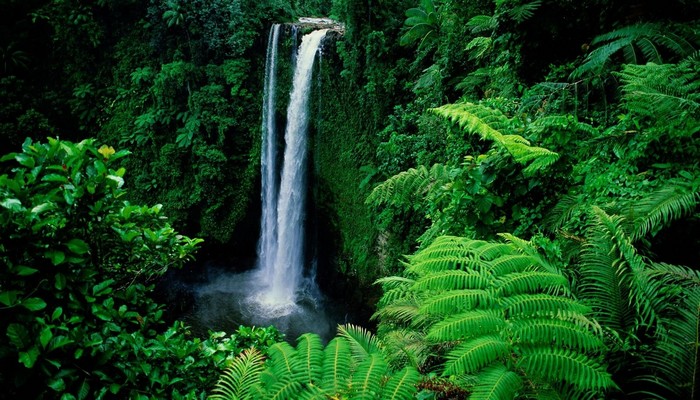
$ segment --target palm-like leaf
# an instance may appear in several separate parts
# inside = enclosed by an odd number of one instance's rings
[[[583,64],[576,69],[571,75],[572,78],[577,78],[589,73],[595,73],[601,71],[610,61],[613,55],[622,52],[626,63],[638,64],[644,60],[658,63],[662,62],[659,48],[663,48],[677,56],[684,57],[693,53],[697,49],[695,44],[698,40],[697,32],[689,32],[685,30],[678,30],[671,26],[665,26],[659,23],[642,23],[624,27],[596,37],[590,44],[598,47],[589,54]]]
[[[333,394],[337,394],[343,392],[348,388],[352,365],[350,347],[347,341],[336,337],[328,343],[324,351],[323,373],[322,380],[322,388],[328,392]]]
[[[388,370],[388,365],[379,353],[370,353],[365,360],[358,364],[357,369],[353,375],[351,382],[352,399],[365,400],[376,399],[381,392],[381,382],[384,375]]]
[[[212,400],[237,400],[247,398],[251,392],[251,388],[260,382],[260,374],[264,368],[264,356],[254,348],[242,351],[239,355],[227,369],[223,372],[212,393],[208,398]]]
[[[523,384],[521,377],[510,369],[501,364],[497,364],[483,370],[478,377],[478,383],[474,388],[469,400],[503,400],[514,399],[519,392]]]
[[[412,367],[407,367],[393,375],[385,385],[379,398],[383,400],[393,400],[412,399],[417,390],[416,385],[422,376]]]
[[[381,352],[379,340],[369,331],[361,327],[356,326],[349,324],[338,326],[338,335],[343,338],[348,342],[353,357],[359,362],[363,361],[373,354]]]

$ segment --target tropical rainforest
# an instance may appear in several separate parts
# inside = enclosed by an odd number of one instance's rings
[[[698,399],[700,329],[700,3],[693,0],[189,0],[4,0],[0,17],[0,228],[0,399]],[[268,32],[273,23],[293,23],[303,16],[333,18],[345,27],[326,42],[321,70],[323,116],[314,121],[314,197],[323,231],[321,247],[328,261],[317,277],[323,290],[356,305],[367,316],[362,323],[338,325],[336,336],[327,342],[312,332],[288,339],[273,326],[200,333],[175,317],[157,289],[169,271],[187,269],[204,260],[254,256],[259,225],[261,109]]]

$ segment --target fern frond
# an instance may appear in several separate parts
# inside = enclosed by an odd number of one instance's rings
[[[297,400],[328,400],[330,396],[335,393],[329,393],[321,388],[313,385],[307,385],[302,393],[297,394]]]
[[[388,365],[379,353],[371,353],[365,360],[358,364],[357,369],[352,377],[351,385],[352,399],[375,399],[381,392],[381,388],[382,378],[388,370]]]
[[[451,316],[440,321],[431,327],[426,337],[435,342],[446,342],[467,339],[476,336],[491,334],[499,331],[507,325],[502,313],[496,310],[474,310],[468,312]]]
[[[533,319],[522,320],[513,322],[512,335],[514,343],[529,345],[537,345],[548,346],[554,344],[561,348],[565,348],[574,350],[588,354],[598,353],[605,349],[605,345],[599,336],[592,333],[584,326],[567,321],[549,318],[537,318]]]
[[[417,198],[424,195],[435,185],[445,181],[449,178],[446,170],[442,164],[436,164],[429,169],[422,165],[415,168],[411,168],[391,177],[374,188],[364,203],[377,207],[384,204],[392,204],[396,205],[413,204]]]
[[[377,311],[372,315],[372,319],[379,319],[386,322],[403,323],[416,323],[424,319],[419,314],[419,304],[414,297],[410,297],[393,302],[389,304],[385,304],[377,308]]]
[[[660,318],[667,306],[664,295],[664,291],[660,289],[659,284],[648,279],[644,273],[646,265],[646,260],[638,254],[632,243],[631,239],[623,230],[624,218],[619,216],[610,216],[598,207],[592,207],[595,215],[595,225],[589,234],[591,242],[610,241],[612,247],[608,253],[617,254],[617,258],[613,259],[611,267],[615,269],[615,274],[620,277],[619,283],[628,294],[628,301],[641,319],[644,324],[653,325],[661,322]]]
[[[510,296],[515,294],[519,294],[540,292],[546,289],[550,289],[554,288],[568,291],[569,282],[567,278],[558,273],[531,271],[523,273],[513,273],[503,276],[498,279],[497,287],[498,294],[504,296]]]
[[[271,368],[277,377],[287,376],[287,375],[291,376],[294,370],[296,351],[292,346],[285,342],[278,342],[268,348],[267,352],[270,357]]]
[[[646,196],[635,204],[632,211],[634,214],[632,217],[635,227],[634,231],[631,235],[631,240],[636,241],[661,228],[668,225],[672,222],[691,214],[697,207],[700,200],[700,192],[694,190],[686,185],[669,184]]]
[[[321,375],[323,363],[323,347],[320,338],[317,334],[309,333],[299,336],[296,351],[294,378],[297,382],[310,383],[318,383],[321,379]]]
[[[498,20],[494,16],[482,15],[478,15],[471,18],[467,23],[467,27],[469,27],[472,33],[480,33],[495,30],[498,26]]]
[[[697,391],[698,380],[700,373],[698,364],[700,345],[700,332],[698,328],[700,321],[700,287],[696,285],[684,291],[681,301],[676,306],[668,332],[660,336],[656,344],[644,358],[644,362],[655,375],[645,378],[648,384],[660,386],[667,390],[677,398],[692,398]]]
[[[625,56],[625,62],[637,64],[641,61],[637,56],[636,48],[640,48],[642,54],[657,58],[654,60],[644,59],[648,61],[654,61],[661,62],[657,47],[661,46],[678,56],[683,57],[691,54],[695,51],[695,47],[687,38],[673,32],[673,28],[656,23],[642,23],[624,27],[598,36],[590,44],[597,47],[587,56],[582,65],[572,72],[571,78],[578,78],[588,73],[600,71],[610,60],[613,55],[621,51]]]
[[[625,65],[622,71],[617,74],[621,78],[625,104],[631,112],[643,116],[651,117],[658,121],[665,121],[690,117],[694,119],[700,118],[700,79],[697,66],[693,68],[687,68],[682,65],[672,64],[663,65],[647,64],[645,65]]]
[[[466,289],[462,290],[452,290],[429,297],[425,300],[419,309],[419,313],[440,316],[446,316],[465,311],[480,307],[487,307],[496,302],[494,298],[489,292],[484,290],[472,289]]]
[[[411,289],[416,291],[437,290],[478,289],[484,289],[491,283],[491,279],[483,274],[475,271],[453,270],[445,270],[429,274],[417,280]]]
[[[495,242],[483,244],[473,251],[482,261],[491,261],[501,257],[506,256],[511,254],[513,249],[511,245],[505,243]]]
[[[286,378],[279,381],[271,387],[266,391],[265,399],[274,400],[295,400],[299,398],[299,394],[302,392],[303,388],[302,384],[298,382],[291,378]]]
[[[582,214],[589,206],[585,203],[582,195],[567,194],[561,197],[557,203],[546,217],[544,223],[549,231],[554,232],[562,228],[576,216]]]
[[[251,392],[251,388],[260,382],[260,374],[264,368],[264,357],[256,348],[250,348],[242,352],[235,358],[233,362],[222,374],[208,399],[215,400],[224,400],[245,399]]]
[[[422,376],[412,367],[407,367],[393,375],[385,385],[379,398],[383,400],[404,400],[412,399],[417,390],[416,384],[418,383]]]
[[[493,48],[493,39],[490,37],[479,36],[474,38],[467,44],[465,48],[469,53],[469,57],[475,60],[479,60],[489,53]]]
[[[495,276],[499,276],[513,273],[522,272],[536,264],[536,260],[532,257],[528,255],[518,254],[511,254],[509,255],[504,255],[487,264],[486,271]]]
[[[563,297],[539,293],[541,294],[533,294],[517,295],[503,299],[503,304],[506,311],[513,318],[541,317],[574,314],[586,314],[591,310],[577,301]]]
[[[351,371],[353,366],[352,361],[350,347],[347,341],[341,338],[337,337],[330,341],[324,350],[324,356],[321,386],[325,391],[334,394],[340,393],[348,388]]]
[[[486,336],[481,336],[461,344],[448,353],[443,375],[464,374],[474,373],[502,358],[509,354],[512,350],[510,345],[497,335],[490,335]]]
[[[479,260],[474,256],[463,256],[459,255],[455,256],[447,255],[446,256],[425,258],[412,262],[407,271],[419,275],[429,274],[435,272],[457,270],[465,270],[472,269],[480,265]]]
[[[533,16],[535,11],[541,6],[541,0],[536,0],[528,3],[522,4],[512,8],[513,9],[508,10],[508,14],[517,22],[520,23],[525,21]]]
[[[426,362],[431,355],[431,345],[426,339],[424,335],[418,332],[404,329],[391,331],[382,337],[385,345],[387,361],[393,366],[402,366],[409,365],[415,368],[421,368]]]
[[[361,327],[350,324],[338,325],[338,335],[343,338],[348,342],[352,354],[356,361],[360,361],[364,360],[372,354],[381,352],[380,342],[371,332]]]
[[[522,380],[517,374],[501,364],[498,364],[487,368],[480,372],[478,376],[478,383],[473,389],[470,400],[505,400],[514,399],[518,394],[523,384]]]
[[[556,350],[549,347],[535,347],[524,352],[516,367],[523,368],[529,375],[543,377],[555,382],[560,380],[570,383],[581,389],[599,391],[617,387],[605,369],[597,362],[587,357],[586,355],[565,350]]]

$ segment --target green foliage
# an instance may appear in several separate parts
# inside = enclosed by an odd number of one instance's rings
[[[472,389],[474,398],[511,398],[540,390],[572,390],[580,395],[605,391],[616,387],[602,363],[602,355],[605,350],[599,324],[587,316],[589,308],[571,298],[568,279],[536,251],[530,244],[512,236],[505,235],[512,243],[489,242],[455,237],[440,237],[424,249],[408,257],[406,276],[410,279],[401,283],[402,293],[395,294],[396,287],[386,279],[380,281],[385,288],[385,295],[375,315],[380,319],[380,331],[412,330],[430,344],[444,362],[441,368],[444,376],[476,375],[478,383]],[[396,318],[391,306],[404,303],[407,298],[417,299],[415,317],[410,319]],[[412,353],[416,347],[403,347],[402,352]],[[408,360],[426,360],[416,354]],[[524,387],[525,380],[531,382],[531,387]],[[400,342],[388,346],[400,346],[407,342]],[[385,339],[394,339],[395,335],[387,335]]]
[[[160,212],[161,207],[134,206],[127,201],[124,186],[125,169],[119,163],[130,152],[106,146],[97,148],[92,139],[76,143],[49,138],[46,143],[25,141],[21,152],[8,154],[1,159],[8,164],[0,177],[0,224],[3,234],[0,243],[0,256],[3,261],[0,324],[3,333],[0,348],[4,367],[0,370],[7,396],[27,398],[53,397],[62,398],[201,398],[201,390],[213,384],[213,370],[221,370],[243,348],[253,345],[263,349],[282,338],[275,328],[241,328],[235,334],[213,333],[207,340],[193,339],[187,327],[180,322],[164,327],[163,308],[152,300],[153,280],[170,268],[180,268],[191,259],[201,240],[179,235]]]
[[[317,335],[308,333],[298,337],[296,348],[285,342],[276,343],[267,350],[267,361],[254,349],[241,353],[222,375],[213,390],[210,399],[250,399],[257,398],[312,399],[325,399],[331,397],[340,397],[352,399],[412,399],[420,376],[415,369],[409,367],[398,371],[390,370],[381,351],[380,344],[376,338],[364,329],[348,325],[339,327],[338,335],[324,347]]]
[[[572,72],[571,77],[576,78],[592,73],[600,73],[609,64],[616,53],[622,52],[626,64],[641,64],[645,61],[659,64],[664,62],[664,51],[670,52],[673,56],[682,58],[690,55],[696,51],[700,40],[696,32],[684,26],[678,26],[656,23],[640,23],[621,28],[598,36],[591,41],[591,46],[598,46],[588,54],[582,65]]]
[[[501,130],[508,130],[512,123],[509,119],[498,110],[477,104],[465,103],[459,104],[445,105],[433,111],[457,124],[467,133],[479,135],[484,139],[492,141],[497,145],[505,149],[513,158],[516,162],[524,165],[530,163],[523,171],[526,175],[530,175],[541,169],[548,167],[559,158],[558,154],[543,148],[530,146],[529,142],[521,136],[513,133],[502,134]]]
[[[622,89],[625,106],[633,113],[641,117],[645,117],[662,124],[669,135],[678,136],[691,135],[700,122],[700,99],[698,95],[700,88],[700,62],[691,58],[677,64],[667,64],[625,65],[619,75],[622,81]]]
[[[425,46],[429,46],[435,40],[439,30],[439,10],[437,10],[432,0],[421,0],[420,6],[415,8],[411,8],[406,11],[406,19],[404,24],[410,28],[407,32],[402,35],[400,39],[400,44],[405,46],[418,42],[418,50]]]

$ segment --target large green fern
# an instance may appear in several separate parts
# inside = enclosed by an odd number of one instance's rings
[[[517,395],[534,395],[542,388],[556,393],[599,394],[615,387],[602,362],[601,355],[605,349],[598,324],[586,316],[589,308],[570,297],[568,280],[527,242],[512,236],[503,235],[512,240],[508,243],[482,241],[456,237],[440,237],[424,249],[409,257],[402,295],[381,300],[376,316],[381,320],[380,327],[392,327],[401,332],[396,337],[423,336],[444,359],[443,372],[445,376],[460,376],[477,375],[477,384],[471,388],[474,398],[499,399],[513,398]],[[384,310],[411,297],[417,301],[416,317],[424,322],[419,324],[399,318]],[[397,348],[409,341],[396,341],[387,346]],[[411,361],[427,359],[417,356],[404,358]],[[402,351],[408,354],[414,349],[407,346]],[[388,333],[383,336],[390,341],[395,339]],[[384,285],[394,281],[384,278]]]
[[[691,58],[677,64],[664,64],[660,65],[651,63],[644,65],[625,65],[618,75],[621,78],[625,104],[632,113],[645,117],[650,117],[655,121],[672,126],[682,123],[694,122],[695,126],[688,130],[688,134],[696,133],[697,121],[700,121],[700,62]],[[679,132],[670,131],[671,136]]]
[[[528,165],[524,170],[525,175],[530,175],[554,163],[560,156],[556,153],[540,147],[531,146],[528,140],[514,132],[512,121],[499,111],[495,109],[478,104],[470,103],[456,103],[442,106],[432,110],[437,114],[459,125],[466,133],[478,135],[484,139],[492,141],[498,146],[506,150],[518,164]]]
[[[575,79],[590,73],[597,73],[610,63],[614,55],[621,53],[625,64],[640,64],[646,62],[662,63],[664,59],[663,53],[669,53],[679,58],[687,57],[697,50],[699,38],[697,31],[681,26],[671,26],[660,23],[640,23],[617,29],[613,31],[597,36],[590,44],[596,48],[586,57],[583,64],[573,71],[571,77]]]
[[[276,343],[268,349],[268,359],[263,362],[263,356],[255,350],[248,350],[239,355],[221,377],[209,398],[213,400],[242,400],[246,399],[275,400],[319,399],[338,398],[377,400],[392,399],[398,400],[411,399],[417,390],[416,384],[422,378],[415,368],[409,366],[399,371],[391,369],[382,351],[380,341],[365,329],[349,325],[338,327],[338,336],[331,340],[324,348],[318,335],[310,333],[300,335],[296,348],[285,342]]]

